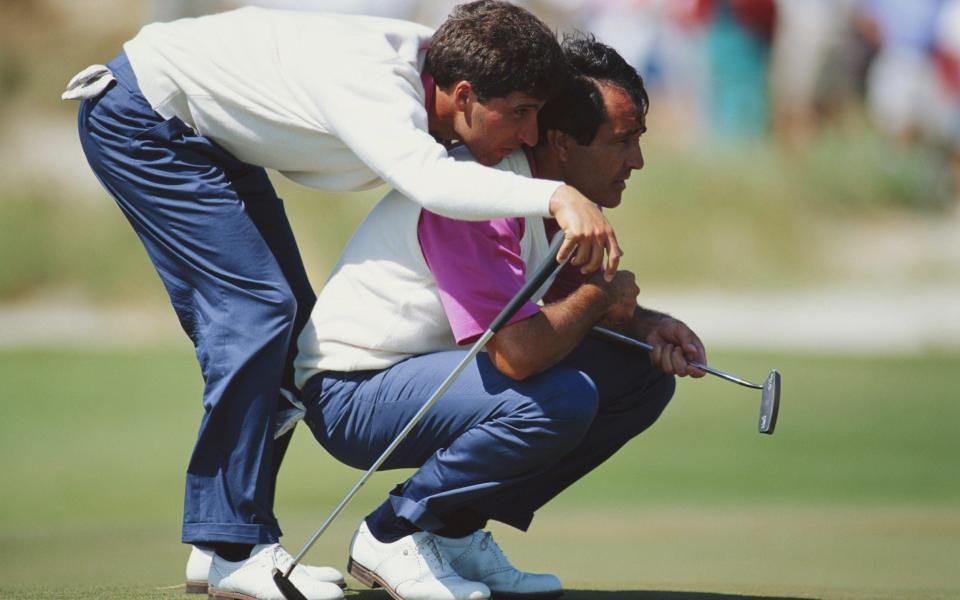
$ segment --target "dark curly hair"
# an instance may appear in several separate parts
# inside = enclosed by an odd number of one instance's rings
[[[580,145],[590,144],[607,116],[600,85],[614,85],[629,95],[637,108],[640,122],[645,126],[645,119],[649,106],[649,99],[641,76],[613,48],[598,41],[593,35],[577,32],[565,35],[561,44],[572,74],[560,95],[547,103],[538,114],[539,137],[540,143],[545,143],[547,130],[554,129],[570,134]]]
[[[524,9],[499,0],[481,0],[456,6],[448,18],[434,34],[427,55],[427,63],[437,85],[446,89],[462,80],[469,81],[481,102],[497,97],[505,97],[516,90],[541,100],[548,100],[556,96],[563,87],[568,73],[564,55],[554,33],[538,18]]]

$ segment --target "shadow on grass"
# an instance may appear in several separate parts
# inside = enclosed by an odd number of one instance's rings
[[[585,590],[571,589],[564,592],[561,600],[815,600],[808,597],[766,596],[684,591],[626,590],[615,591],[605,590]],[[386,592],[379,590],[348,590],[347,597],[353,600],[389,600],[390,596]]]
[[[612,591],[606,590],[567,590],[562,597],[565,600],[700,600],[814,600],[809,598],[778,596],[762,596],[705,592],[679,591],[633,590]]]

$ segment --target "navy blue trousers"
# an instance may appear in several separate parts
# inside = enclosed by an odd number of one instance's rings
[[[296,337],[316,301],[282,205],[263,168],[243,163],[175,118],[165,120],[154,112],[143,97],[124,53],[108,65],[118,81],[99,96],[82,103],[79,115],[80,141],[91,167],[136,231],[166,288],[181,325],[194,344],[204,382],[203,409],[198,438],[187,469],[182,539],[186,543],[225,542],[253,544],[277,542],[281,532],[272,509],[276,475],[290,436],[274,441],[273,434],[281,387],[294,389],[292,361],[296,354]]]
[[[519,383],[499,372],[483,352],[463,372],[385,463],[382,469],[417,468],[416,472],[388,497],[396,515],[427,531],[438,531],[466,518],[481,526],[490,518],[526,531],[537,509],[613,455],[617,450],[656,421],[674,393],[675,380],[650,365],[649,356],[588,337],[559,365]],[[367,469],[466,354],[466,350],[415,356],[382,371],[326,372],[311,377],[301,395],[307,409],[306,421],[321,445],[337,459],[353,467]]]

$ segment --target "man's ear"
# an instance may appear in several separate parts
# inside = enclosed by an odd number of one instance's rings
[[[455,106],[456,110],[467,114],[471,100],[474,96],[472,86],[470,82],[466,80],[462,80],[454,84],[450,94]]]
[[[554,129],[550,129],[546,131],[547,145],[550,150],[560,162],[566,162],[569,157],[570,146],[576,142],[570,135],[560,130]]]

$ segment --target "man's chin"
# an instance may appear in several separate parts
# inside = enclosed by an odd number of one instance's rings
[[[620,192],[615,194],[611,194],[607,196],[602,198],[594,199],[597,204],[604,208],[613,209],[620,205],[622,201],[622,195]]]
[[[514,151],[511,149],[496,149],[474,156],[475,160],[479,163],[485,166],[495,166],[498,164]]]

